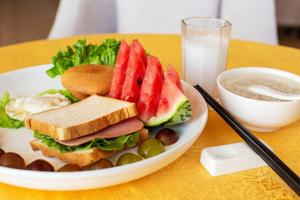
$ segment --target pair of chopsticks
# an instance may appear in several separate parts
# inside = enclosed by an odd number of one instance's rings
[[[295,172],[294,172],[282,161],[267,147],[255,136],[242,125],[223,107],[212,97],[201,87],[198,85],[193,86],[204,98],[209,105],[227,122],[244,141],[249,145],[251,149],[257,153],[279,176],[300,196],[300,179]]]

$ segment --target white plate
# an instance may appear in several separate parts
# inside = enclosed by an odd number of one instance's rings
[[[175,144],[168,147],[164,153],[148,159],[128,165],[111,168],[92,171],[68,172],[44,172],[21,170],[3,167],[0,167],[0,181],[9,184],[28,188],[48,190],[79,190],[97,188],[110,186],[130,181],[145,176],[158,170],[164,167],[172,162],[182,155],[193,143],[201,133],[205,126],[207,119],[207,106],[201,95],[189,84],[183,82],[183,86],[186,94],[191,102],[193,115],[190,121],[181,125],[174,127],[179,134],[180,138]],[[0,75],[0,96],[4,91],[8,91],[12,97],[27,95],[35,95],[47,89],[58,89],[62,87],[58,78],[53,79],[48,77],[45,71],[52,65],[43,65],[1,74]],[[25,159],[26,165],[36,159],[44,159],[49,161],[57,169],[65,163],[57,159],[44,157],[40,152],[33,152],[30,147],[29,141],[33,139],[33,132],[25,128],[17,129],[8,129],[0,128],[0,147],[7,151],[15,152],[21,155]],[[115,156],[111,159],[114,163],[120,154]],[[129,151],[136,151],[136,149],[132,149]]]

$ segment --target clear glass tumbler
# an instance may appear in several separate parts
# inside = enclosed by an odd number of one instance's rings
[[[227,62],[228,50],[230,38],[231,24],[230,22],[222,19],[214,18],[191,17],[182,20],[182,47],[183,63],[184,71],[183,69],[184,80],[193,85],[198,84],[202,87],[212,96],[217,99],[218,95],[216,81],[217,76],[223,71],[225,70]]]

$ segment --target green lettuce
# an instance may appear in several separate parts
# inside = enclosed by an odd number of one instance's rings
[[[52,64],[54,65],[51,69],[47,70],[47,74],[52,78],[62,74],[68,69],[74,66],[81,64],[98,64],[109,65],[114,66],[120,45],[120,41],[113,39],[106,39],[103,43],[99,45],[87,44],[85,39],[79,39],[72,47],[68,45],[66,51],[59,51],[56,55],[52,57]]]
[[[3,128],[19,128],[24,126],[24,122],[19,120],[13,119],[5,112],[5,106],[9,103],[10,99],[10,96],[8,92],[5,92],[0,100],[0,127]]]
[[[62,90],[50,89],[48,90],[47,90],[39,94],[41,97],[41,95],[50,94],[56,94],[58,93],[64,96],[72,102],[70,103],[75,103],[79,101],[80,101],[80,100],[73,96],[71,92],[67,90]]]
[[[62,153],[72,152],[77,151],[82,151],[97,147],[102,150],[107,151],[118,151],[123,150],[126,146],[128,147],[132,147],[136,146],[139,140],[139,132],[135,132],[131,134],[118,137],[119,138],[107,139],[101,139],[99,138],[95,139],[88,143],[77,146],[72,147],[64,145],[59,143],[51,137],[40,133],[36,131],[35,130],[34,135],[35,138],[40,140],[50,148],[52,148],[58,150]]]

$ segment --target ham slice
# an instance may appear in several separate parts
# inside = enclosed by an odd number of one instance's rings
[[[134,132],[142,129],[144,125],[143,126],[143,122],[135,118],[132,118],[124,120],[123,121],[108,127],[89,135],[69,140],[60,141],[58,140],[56,141],[64,145],[69,146],[77,146],[91,141],[97,138],[101,138],[105,139],[114,138],[133,133]]]

